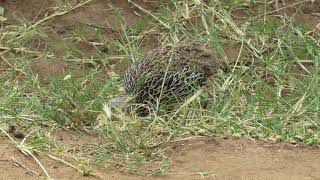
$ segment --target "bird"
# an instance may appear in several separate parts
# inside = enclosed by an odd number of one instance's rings
[[[166,44],[148,51],[145,56],[131,65],[124,74],[123,82],[125,93],[125,97],[117,97],[111,100],[109,104],[120,104],[130,97],[129,103],[140,105],[134,110],[141,116],[145,116],[149,114],[149,110],[160,105],[170,105],[182,102],[189,96],[205,85],[208,79],[218,72],[220,70],[226,70],[226,63],[218,58],[217,54],[211,44],[207,42],[197,40],[195,41],[186,41],[175,44]]]

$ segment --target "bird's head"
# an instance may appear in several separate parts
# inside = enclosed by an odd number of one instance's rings
[[[120,96],[118,97],[116,97],[112,99],[108,102],[103,105],[103,111],[109,120],[110,119],[111,119],[113,115],[113,110],[116,109],[121,109],[121,107],[125,105],[129,98],[128,97]]]
[[[134,112],[134,114],[135,114],[141,117],[145,117],[145,116],[149,115],[152,110],[149,105],[145,104],[141,104],[132,102],[132,99],[135,97],[127,96],[123,96],[119,97],[116,97],[110,100],[109,101],[109,102],[104,104],[103,107],[103,111],[106,116],[108,119],[112,119],[115,115],[114,113],[116,112],[121,114],[122,113],[126,114]]]

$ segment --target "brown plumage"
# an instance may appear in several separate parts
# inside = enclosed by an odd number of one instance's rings
[[[124,78],[124,86],[127,95],[134,96],[133,101],[135,103],[144,104],[150,107],[154,106],[156,103],[165,104],[169,104],[183,101],[187,97],[205,84],[208,78],[215,74],[220,69],[224,69],[225,67],[224,63],[218,59],[212,47],[210,47],[208,43],[204,43],[199,41],[195,41],[187,43],[181,43],[175,46],[167,45],[152,50],[147,53],[145,57],[133,64],[127,71]]]

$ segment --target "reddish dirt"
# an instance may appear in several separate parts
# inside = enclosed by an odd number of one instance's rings
[[[290,180],[313,179],[320,179],[320,152],[318,147],[306,147],[284,143],[273,144],[259,141],[226,139],[198,137],[185,140],[167,147],[167,153],[173,156],[171,168],[167,175],[160,177],[136,175],[110,171],[98,168],[94,172],[97,176],[84,176],[76,170],[54,160],[41,156],[37,156],[50,175],[55,179],[173,179],[255,179],[286,179]],[[32,158],[24,155],[17,149],[13,147],[12,143],[6,139],[0,138],[1,145],[0,150],[0,171],[3,179],[37,179],[45,175]],[[80,146],[84,143],[79,141],[79,136],[72,135],[66,139],[66,143],[73,146]]]
[[[213,143],[209,143],[203,141],[186,144],[186,147],[174,158],[175,162],[172,169],[173,173],[172,177],[178,177],[182,174],[186,174],[191,179],[196,179],[200,176],[196,173],[203,172],[211,172],[210,176],[215,177],[218,179],[316,179],[320,178],[319,166],[320,158],[320,152],[318,148],[299,148],[289,144],[284,143],[276,144],[272,144],[260,142],[255,142],[248,140],[218,140]]]
[[[58,16],[43,24],[42,25],[48,36],[45,40],[40,42],[36,41],[31,43],[32,49],[38,51],[45,51],[49,50],[50,54],[56,56],[59,60],[50,60],[40,59],[32,63],[32,68],[41,80],[54,75],[66,75],[68,69],[72,66],[71,72],[78,72],[80,65],[84,69],[88,68],[85,65],[87,60],[91,58],[96,53],[100,53],[109,54],[109,43],[101,45],[92,45],[85,42],[77,42],[76,48],[82,53],[80,63],[73,62],[73,64],[78,64],[78,68],[69,63],[59,59],[66,54],[67,43],[75,43],[75,38],[67,38],[67,36],[74,35],[78,30],[82,30],[87,42],[99,42],[96,36],[95,27],[101,28],[100,34],[108,39],[119,40],[120,38],[119,33],[121,30],[120,24],[122,19],[129,27],[144,16],[137,8],[131,5],[125,0],[113,0],[109,1],[99,0],[95,0],[83,6],[62,16]],[[17,1],[7,0],[0,0],[0,6],[5,7],[5,17],[9,19],[2,24],[4,26],[16,24],[17,19],[24,19],[29,22],[34,23],[53,13],[53,9],[58,6],[59,1],[55,0],[49,0],[45,1],[39,0],[21,0]],[[161,1],[149,1],[141,0],[136,2],[147,10],[156,11],[160,6]],[[108,65],[104,71],[109,69],[109,65],[115,65],[115,71],[121,73],[127,68],[126,63],[120,62],[118,58],[108,60]],[[147,47],[144,49],[149,49],[156,43],[156,39],[147,40]],[[7,67],[6,63],[0,62],[1,71],[4,73]],[[67,2],[74,5],[79,0],[72,0]],[[117,13],[121,13],[121,17],[116,16]],[[46,63],[48,67],[44,67]],[[84,26],[86,28],[80,28]]]
[[[98,168],[97,175],[103,179],[201,179],[200,173],[208,172],[204,179],[320,179],[320,154],[318,148],[296,146],[284,143],[274,144],[244,140],[228,140],[218,139],[211,142],[202,139],[188,141],[182,141],[167,148],[167,153],[174,156],[169,176],[161,177],[146,177],[116,172],[111,172]],[[53,47],[68,35],[72,34],[79,25],[97,26],[102,28],[102,35],[111,39],[119,39],[119,27],[118,20],[111,7],[116,7],[121,13],[128,25],[132,25],[144,16],[140,11],[128,4],[128,0],[96,0],[80,8],[65,15],[55,18],[44,26],[49,35],[48,39],[36,49],[40,51],[48,47]],[[0,138],[0,169],[1,179],[38,179],[44,176],[40,168],[31,157],[27,157],[19,151],[5,138]],[[14,24],[17,17],[23,17],[32,23],[44,17],[46,13],[50,14],[58,1],[54,0],[0,0],[0,5],[6,9],[5,16],[9,19],[2,25]],[[294,22],[305,26],[311,31],[316,30],[319,23],[320,1],[316,0],[313,4],[309,3],[298,9],[294,6],[278,12],[283,16],[293,16]],[[32,69],[42,80],[50,76],[62,76],[72,70],[81,74],[82,67],[71,65],[63,61],[38,59],[32,63]],[[98,177],[85,177],[74,169],[48,158],[41,156],[37,156],[54,179],[93,179]],[[62,135],[57,134],[57,140],[69,146],[80,146],[84,143],[79,135],[67,132]],[[95,53],[108,53],[108,44],[103,47],[97,48],[84,43],[79,43],[78,48],[83,52],[85,57],[89,58]],[[151,11],[156,11],[162,1],[155,1],[137,0],[136,3]],[[230,45],[224,49],[231,62],[238,57],[239,45]],[[157,45],[157,38],[150,38],[146,43],[145,50]],[[52,51],[55,56],[60,57],[64,54],[65,45]],[[0,60],[0,74],[10,68],[6,62]],[[91,42],[96,42],[95,37],[92,32],[86,32],[86,38]],[[240,10],[232,13],[238,17],[244,16],[244,12]],[[279,9],[297,1],[286,0],[284,5],[280,5]],[[115,67],[121,72],[125,70],[123,66]],[[254,8],[257,14],[261,14],[258,8]],[[110,64],[116,64],[118,60],[112,60]],[[69,0],[71,4],[79,0]],[[137,12],[142,15],[138,17]],[[275,10],[272,6],[270,10]]]
[[[54,18],[43,25],[48,35],[46,41],[39,44],[34,42],[34,49],[39,51],[52,49],[50,52],[59,58],[65,54],[65,49],[69,46],[63,42],[72,42],[76,40],[66,38],[66,36],[74,34],[82,26],[87,26],[84,32],[87,42],[99,42],[96,38],[94,28],[98,27],[102,28],[101,35],[110,39],[116,40],[120,39],[119,33],[120,29],[119,18],[116,14],[118,12],[122,15],[124,22],[129,26],[140,20],[145,15],[139,9],[129,4],[127,0],[113,0],[109,1],[99,0],[95,0],[65,15]],[[302,25],[308,28],[310,35],[320,37],[320,17],[319,13],[320,5],[320,1],[317,0],[313,3],[307,3],[303,5],[299,4],[291,6],[300,1],[296,0],[291,1],[287,0],[279,3],[279,7],[275,7],[275,3],[269,5],[267,11],[273,11],[272,15],[292,18],[295,23]],[[21,0],[17,1],[7,0],[0,0],[0,5],[5,8],[5,16],[9,19],[2,25],[15,24],[17,18],[23,18],[30,22],[36,22],[49,14],[52,14],[53,7],[56,7],[59,1],[53,0],[41,1],[43,0]],[[70,65],[66,62],[57,60],[49,62],[51,68],[42,68],[48,62],[42,59],[38,62],[32,64],[34,71],[39,74],[39,79],[54,75],[66,75],[65,69],[69,69]],[[83,54],[84,62],[96,53],[104,53],[108,54],[109,50],[109,44],[95,46],[82,42],[77,42],[77,47]],[[144,8],[149,11],[157,11],[162,3],[167,1],[157,1],[139,0],[135,2]],[[234,45],[227,45],[224,49],[229,62],[234,62],[238,55],[240,44]],[[128,65],[113,58],[108,60],[108,68],[103,70],[109,70],[109,65],[116,64],[115,71],[122,74]],[[158,45],[158,39],[154,37],[147,37],[143,43],[143,49],[147,50]],[[242,8],[232,11],[233,17],[241,22],[246,13]],[[252,7],[252,11],[256,15],[262,15],[265,7],[257,5]],[[4,64],[1,60],[0,65],[0,71],[5,71]],[[69,4],[75,4],[79,0],[70,0]],[[73,67],[73,72],[78,72],[79,68]]]

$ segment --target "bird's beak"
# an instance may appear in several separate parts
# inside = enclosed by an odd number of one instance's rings
[[[127,96],[118,96],[120,97],[116,97],[110,100],[109,101],[109,102],[104,104],[103,107],[103,111],[108,118],[111,118],[112,114],[112,109],[117,108],[117,109],[120,108],[125,105],[129,104],[130,100],[132,100],[133,97]]]

